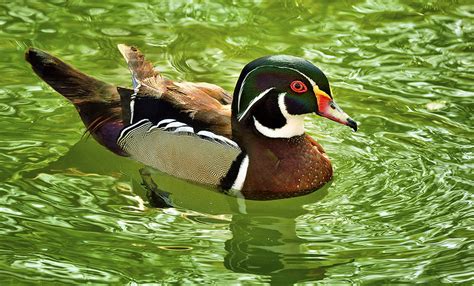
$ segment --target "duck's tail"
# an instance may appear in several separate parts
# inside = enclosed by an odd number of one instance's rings
[[[116,142],[119,135],[125,124],[124,121],[128,116],[126,111],[121,109],[122,103],[129,102],[132,90],[116,87],[88,76],[68,65],[57,58],[42,51],[34,48],[29,48],[25,55],[26,60],[30,63],[35,73],[54,89],[73,103],[86,127],[96,140],[110,150],[120,155],[125,155]]]

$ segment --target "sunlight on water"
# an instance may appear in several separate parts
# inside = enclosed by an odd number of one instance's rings
[[[182,1],[125,2],[121,1],[63,1],[59,0],[0,3],[0,35],[2,82],[0,89],[0,179],[0,282],[119,283],[240,284],[261,283],[288,284],[307,281],[331,284],[372,283],[379,284],[402,283],[474,283],[473,142],[474,6],[468,1],[233,1],[215,1],[211,4]],[[23,59],[23,53],[29,45],[46,50],[93,76],[123,86],[130,86],[128,71],[116,47],[119,42],[138,46],[168,78],[216,83],[231,91],[242,68],[250,60],[264,55],[280,53],[303,57],[315,63],[329,76],[339,105],[360,124],[358,133],[316,116],[307,118],[306,128],[324,147],[334,164],[335,178],[329,186],[304,197],[266,202],[243,202],[161,174],[152,176],[169,195],[176,208],[150,208],[139,171],[144,166],[112,154],[87,137],[74,108],[37,78]]]

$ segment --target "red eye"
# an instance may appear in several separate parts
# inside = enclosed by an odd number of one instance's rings
[[[302,81],[296,80],[297,81],[293,81],[290,85],[290,87],[294,92],[299,93],[303,93],[307,91],[307,87]]]

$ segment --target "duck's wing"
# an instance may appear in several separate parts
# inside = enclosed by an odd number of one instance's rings
[[[148,119],[143,119],[130,125],[122,130],[117,142],[122,149],[134,159],[147,165],[174,176],[191,181],[214,186],[221,185],[223,179],[229,172],[233,163],[242,151],[234,141],[224,137],[205,130],[198,131],[182,122],[171,119],[165,119],[155,124]]]
[[[207,83],[174,82],[161,76],[159,72],[155,70],[153,66],[150,62],[146,61],[143,55],[137,48],[124,45],[118,45],[119,50],[125,58],[132,75],[132,80],[135,92],[130,101],[130,111],[129,118],[131,123],[137,122],[143,119],[148,119],[155,123],[165,119],[176,119],[198,130],[208,130],[231,139],[231,114],[230,103],[232,98],[226,91],[219,86]]]

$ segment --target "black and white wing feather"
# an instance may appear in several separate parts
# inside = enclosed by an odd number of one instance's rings
[[[204,184],[219,185],[222,178],[226,176],[233,162],[241,152],[239,146],[233,141],[223,136],[204,130],[197,132],[189,125],[172,119],[164,119],[154,125],[149,119],[143,119],[123,129],[117,141],[118,145],[134,159],[144,164],[180,178]]]

